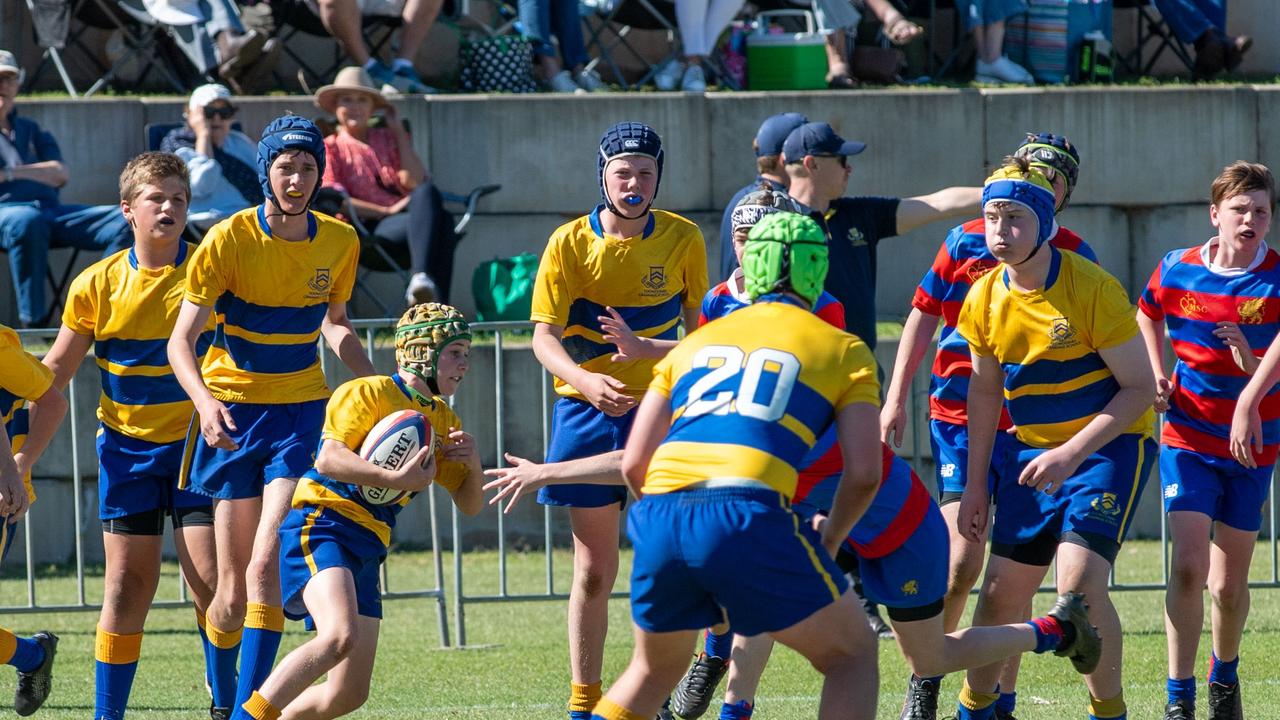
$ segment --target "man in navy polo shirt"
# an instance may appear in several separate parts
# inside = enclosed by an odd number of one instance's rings
[[[69,178],[56,140],[33,120],[18,116],[14,103],[24,73],[11,52],[0,50],[0,251],[7,252],[18,305],[20,323],[25,327],[44,325],[50,309],[44,297],[48,247],[76,247],[103,251],[107,256],[132,244],[132,231],[117,205],[62,205],[59,200],[59,190]]]
[[[848,159],[866,149],[865,143],[843,140],[827,123],[810,122],[793,129],[784,142],[782,153],[790,183],[788,191],[827,232],[830,267],[824,288],[837,298],[845,307],[847,331],[858,336],[874,350],[876,342],[876,252],[880,240],[908,232],[930,222],[958,216],[970,216],[979,209],[982,187],[949,187],[927,195],[905,198],[875,197],[844,197],[852,169]]]
[[[808,122],[803,114],[791,112],[771,116],[762,123],[753,141],[753,147],[756,156],[757,176],[755,180],[738,191],[729,202],[724,211],[720,228],[720,280],[726,280],[738,266],[736,254],[733,247],[731,214],[734,208],[747,194],[763,185],[773,190],[785,191],[789,183],[782,161],[782,150],[785,139],[796,128]]]

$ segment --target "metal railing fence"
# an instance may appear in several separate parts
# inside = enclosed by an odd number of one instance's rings
[[[554,573],[558,526],[551,507],[542,508],[541,538],[543,583],[541,592],[513,592],[509,576],[509,531],[504,502],[487,512],[496,527],[496,592],[469,592],[463,559],[467,551],[460,512],[450,502],[451,562],[452,577],[446,587],[438,491],[434,485],[426,495],[432,570],[422,587],[395,590],[385,564],[381,572],[384,599],[423,598],[434,599],[441,646],[467,645],[466,610],[472,604],[560,600],[568,599],[568,591],[557,588]],[[538,363],[529,382],[537,382],[539,401],[536,421],[526,416],[508,418],[506,405],[508,382],[504,379],[513,348],[530,349],[515,342],[515,337],[532,329],[528,322],[474,323],[473,366],[478,348],[492,344],[492,382],[471,375],[453,400],[456,406],[459,400],[492,400],[493,447],[481,447],[482,455],[494,456],[498,467],[506,465],[502,450],[507,446],[508,432],[517,422],[526,432],[535,427],[541,432],[540,444],[544,452],[550,439],[551,377]],[[83,471],[90,467],[80,456],[79,442],[70,443],[74,500],[76,601],[68,603],[41,603],[33,553],[31,519],[42,515],[39,501],[22,524],[26,547],[26,604],[0,606],[0,612],[97,611],[101,605],[86,598],[85,565],[85,535],[97,530],[97,523],[84,524]],[[928,368],[922,367],[913,380],[909,398],[911,463],[925,479],[923,448],[927,435]],[[363,338],[367,355],[384,373],[392,368],[376,363],[377,353],[393,349],[394,318],[352,321]],[[1163,590],[1169,581],[1169,542],[1167,518],[1162,511],[1160,527],[1162,567],[1160,583],[1119,582],[1112,572],[1112,589],[1120,591]],[[1277,543],[1277,510],[1269,498],[1269,579],[1250,582],[1250,587],[1280,588],[1280,547]],[[79,397],[83,380],[74,377],[67,392],[71,408],[65,424],[73,438],[80,438],[93,421],[81,417]],[[24,344],[38,354],[52,342],[55,330],[20,331]],[[179,607],[188,604],[186,590],[179,577],[177,600],[158,600],[153,607]],[[335,359],[327,349],[321,356],[326,371],[334,367]],[[452,640],[447,616],[450,598],[454,617]],[[614,591],[613,597],[627,597],[626,591]],[[895,339],[885,338],[881,345],[894,343]],[[1269,497],[1274,498],[1274,477]]]

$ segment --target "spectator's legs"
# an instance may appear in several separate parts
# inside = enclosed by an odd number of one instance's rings
[[[536,69],[543,80],[549,80],[563,69],[551,40],[551,0],[519,0],[518,5],[519,21],[523,27],[524,34],[535,40],[534,52]]]
[[[344,51],[355,64],[364,66],[369,62],[370,56],[361,34],[362,19],[359,7],[355,0],[317,0],[320,17],[324,26],[339,43]]]
[[[1204,1],[1198,2],[1194,0],[1154,0],[1162,17],[1177,37],[1184,43],[1193,43],[1217,24],[1202,10],[1202,6],[1219,4]],[[1220,20],[1219,29],[1225,29],[1225,7],[1220,6],[1215,14]]]
[[[404,23],[401,31],[400,44],[397,57],[412,62],[431,30],[443,4],[443,0],[407,0],[402,15]]]
[[[836,29],[826,35],[825,48],[828,64],[827,79],[829,83],[833,82],[836,78],[847,77],[851,78],[851,69],[848,62],[846,50],[847,46],[847,35],[843,29]]]
[[[414,228],[423,228],[420,232],[425,236],[421,241],[410,242],[411,268],[414,273],[425,272],[435,283],[438,293],[437,299],[442,302],[449,302],[455,252],[459,240],[453,230],[453,218],[443,205],[443,199],[439,191],[429,181],[414,189],[413,198],[409,205],[409,225]]]
[[[708,54],[708,50],[705,45],[707,12],[710,0],[682,0],[675,4],[677,22],[682,40],[686,61],[690,63],[698,62],[704,56]]]
[[[90,250],[99,250],[106,257],[132,245],[133,240],[132,231],[117,205],[63,205],[53,210],[50,219],[50,247],[74,247]]]
[[[995,63],[1001,56],[1003,52],[1003,44],[1005,32],[1005,21],[998,21],[985,25],[978,25],[973,28],[973,34],[979,59],[987,63]]]
[[[49,224],[39,208],[32,204],[0,204],[0,249],[7,253],[14,288],[17,299],[20,323],[29,326],[43,320],[46,312],[45,297],[45,280],[49,242]]]
[[[581,17],[577,0],[550,0],[548,11],[552,34],[557,38],[564,67],[577,71],[588,62],[589,58],[582,33]]]
[[[838,89],[855,87],[849,63],[849,33],[857,28],[862,14],[847,0],[816,0],[815,5],[815,14],[820,28],[827,32],[825,46],[828,64],[827,80],[830,87]]]

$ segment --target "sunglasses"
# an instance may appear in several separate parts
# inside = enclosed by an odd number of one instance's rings
[[[212,119],[216,117],[220,117],[224,119],[229,119],[234,116],[237,110],[234,106],[228,105],[222,106],[205,106],[203,109],[203,115],[205,119]]]
[[[843,168],[848,168],[848,160],[847,156],[841,155],[818,155],[818,157],[834,158],[838,160],[839,165]]]

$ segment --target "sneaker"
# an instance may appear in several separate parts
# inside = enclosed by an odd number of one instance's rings
[[[434,301],[439,295],[438,287],[432,279],[424,272],[414,273],[409,282],[406,291],[406,304],[411,307],[415,305]]]
[[[704,653],[700,653],[671,694],[671,711],[684,720],[693,720],[702,716],[707,710],[714,696],[718,685],[728,669],[729,660],[708,656]]]
[[[693,93],[702,93],[706,91],[707,87],[705,73],[701,65],[695,63],[690,65],[685,71],[681,80],[681,91]]]
[[[411,66],[402,65],[393,69],[393,84],[400,92],[410,94],[437,94],[438,90],[424,83],[416,70]]]
[[[1096,669],[1100,659],[1101,641],[1096,628],[1088,622],[1088,607],[1081,593],[1068,592],[1059,595],[1054,605],[1046,615],[1057,620],[1063,627],[1070,625],[1074,630],[1074,638],[1070,644],[1064,643],[1055,651],[1055,655],[1069,658],[1076,671],[1082,674],[1090,674]]]
[[[209,712],[210,720],[230,720],[233,713],[232,708],[215,707],[211,704]]]
[[[940,682],[912,675],[909,684],[899,720],[936,720]]]
[[[997,84],[1024,84],[1031,85],[1035,84],[1035,80],[1029,71],[1006,56],[1002,56],[992,63],[987,63],[980,59],[976,61],[975,76],[975,82]]]
[[[607,92],[609,89],[600,76],[593,70],[583,70],[573,75],[573,80],[580,89],[589,93],[602,92]]]
[[[896,636],[892,628],[883,618],[879,613],[878,609],[873,608],[868,615],[869,625],[873,631],[880,640],[894,640]]]
[[[1228,684],[1209,682],[1209,720],[1243,720],[1242,702],[1239,681]]]
[[[52,683],[52,667],[56,656],[58,637],[49,631],[40,631],[31,638],[42,647],[45,654],[43,663],[32,672],[17,672],[17,685],[14,698],[14,711],[21,716],[30,716],[38,710],[50,695]]]
[[[1164,720],[1195,720],[1194,704],[1194,700],[1188,699],[1180,699],[1167,704],[1165,709]]]
[[[585,92],[574,80],[572,74],[567,70],[561,70],[545,82],[545,86],[552,93],[581,94]]]
[[[654,84],[659,91],[673,91],[681,80],[684,73],[684,69],[682,64],[678,60],[672,59],[663,65],[653,77]]]

